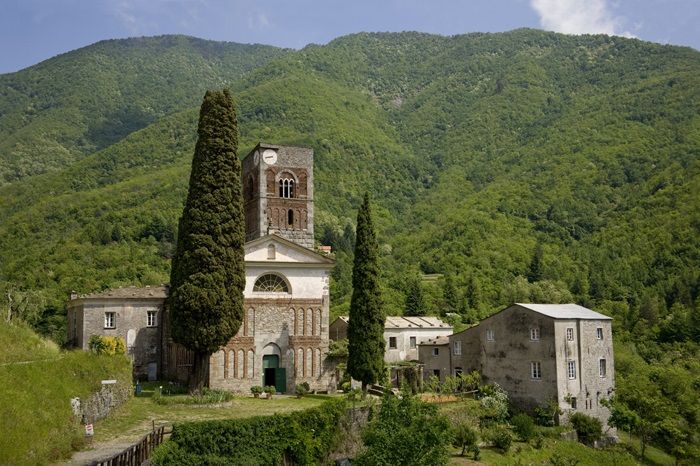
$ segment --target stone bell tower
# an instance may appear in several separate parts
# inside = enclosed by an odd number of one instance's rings
[[[314,249],[313,214],[313,150],[308,148],[273,145],[260,142],[242,161],[242,181],[245,217],[246,217],[246,242],[269,234],[276,234],[309,249]]]

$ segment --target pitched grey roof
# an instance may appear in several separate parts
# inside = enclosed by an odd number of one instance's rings
[[[428,339],[417,344],[420,346],[421,345],[434,345],[432,346],[448,345],[449,343],[449,336],[445,335],[446,336],[439,336],[435,338],[431,339]]]
[[[168,294],[168,285],[161,285],[157,286],[136,287],[134,286],[119,288],[105,290],[101,292],[83,295],[79,296],[78,299],[112,298],[118,298],[122,299],[126,298],[137,299],[165,299]]]
[[[531,310],[555,319],[574,319],[597,320],[612,320],[612,318],[599,313],[579,305],[571,303],[567,304],[542,304],[520,303],[515,303],[515,305]]]
[[[395,316],[386,316],[385,328],[389,329],[390,328],[452,328],[450,325],[442,321],[436,317],[423,316],[419,317]]]
[[[412,317],[402,316],[387,316],[385,322],[385,329],[412,328],[439,328],[452,329],[452,326],[436,317],[428,316]],[[340,319],[342,322],[349,323],[349,316],[339,316],[336,320]]]

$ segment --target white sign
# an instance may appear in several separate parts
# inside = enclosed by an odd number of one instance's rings
[[[86,424],[85,427],[85,432],[86,436],[93,436],[94,434],[93,424]]]

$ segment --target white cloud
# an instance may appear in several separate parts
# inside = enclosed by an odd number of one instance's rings
[[[634,36],[630,32],[621,30],[624,18],[614,16],[605,0],[530,0],[531,7],[536,11],[539,16],[541,26],[545,29],[568,34],[598,34],[621,35],[630,37]]]

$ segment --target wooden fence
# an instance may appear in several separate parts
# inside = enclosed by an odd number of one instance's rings
[[[118,454],[108,459],[93,463],[92,466],[139,466],[148,459],[149,459],[154,449],[163,442],[165,433],[165,426],[161,426],[145,436],[137,443]]]

